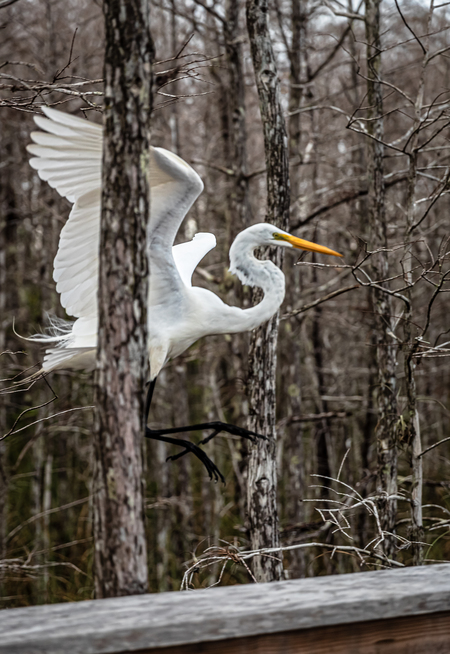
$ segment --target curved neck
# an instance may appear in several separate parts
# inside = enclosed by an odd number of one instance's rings
[[[235,316],[237,324],[229,331],[234,332],[254,329],[271,318],[276,312],[283,301],[285,294],[285,277],[281,270],[273,263],[267,260],[262,261],[255,258],[254,251],[259,244],[244,230],[236,238],[230,249],[230,272],[235,273],[242,283],[252,287],[258,287],[262,289],[264,296],[261,302],[255,306],[245,310],[229,307],[240,313]]]

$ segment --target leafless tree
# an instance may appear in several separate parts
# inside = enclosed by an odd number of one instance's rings
[[[104,2],[105,28],[105,82],[104,141],[99,276],[99,331],[96,386],[97,415],[95,441],[94,521],[96,593],[98,597],[116,596],[147,592],[147,548],[144,527],[144,514],[141,441],[144,428],[144,387],[148,374],[147,351],[147,308],[148,286],[147,230],[150,207],[150,193],[147,169],[149,161],[153,50],[149,20],[150,3]]]
[[[249,425],[252,430],[267,436],[269,440],[259,442],[251,449],[248,470],[248,502],[247,507],[251,541],[254,548],[267,547],[276,547],[278,543],[277,482],[276,459],[276,408],[275,395],[278,330],[278,314],[265,325],[257,329],[252,336],[249,357],[249,369],[248,382],[250,409]],[[267,1],[247,0],[247,23],[262,121],[267,175],[267,222],[286,230],[288,226],[290,193],[287,135],[281,104],[277,69],[269,32],[267,17]],[[269,581],[281,578],[283,569],[276,558],[257,559],[255,574],[258,581]],[[276,263],[281,267],[283,259],[282,254],[276,253]],[[261,294],[257,292],[253,296],[258,300]]]
[[[291,190],[290,231],[334,248],[346,256],[337,262],[285,257],[286,297],[278,325],[276,373],[271,358],[269,381],[270,434],[277,429],[276,456],[270,463],[280,530],[278,542],[250,543],[244,505],[248,452],[236,440],[220,438],[205,447],[226,477],[226,486],[211,484],[197,461],[187,458],[165,463],[173,446],[146,441],[142,449],[142,472],[149,582],[151,590],[179,589],[189,560],[185,581],[193,587],[254,581],[262,568],[292,577],[442,561],[448,559],[449,371],[448,303],[450,254],[448,228],[449,195],[448,96],[449,8],[444,4],[354,2],[271,0],[267,10],[282,115],[287,128]],[[52,260],[70,207],[29,168],[26,151],[33,128],[32,114],[44,103],[100,123],[104,107],[103,81],[104,21],[100,6],[87,0],[38,1],[1,6],[0,81],[0,281],[0,378],[1,469],[2,606],[83,599],[93,596],[93,381],[90,373],[64,372],[24,385],[16,383],[37,369],[41,352],[14,334],[27,336],[44,326],[46,311],[64,319],[52,278]],[[206,186],[180,230],[179,240],[189,240],[196,231],[214,231],[218,245],[196,270],[194,284],[208,286],[229,304],[250,306],[252,294],[227,272],[227,251],[234,236],[243,226],[266,219],[268,185],[263,122],[242,0],[152,0],[152,20],[156,59],[152,143],[177,152],[198,170]],[[163,369],[152,404],[151,425],[179,425],[219,419],[244,425],[255,408],[249,396],[248,334],[203,339]]]

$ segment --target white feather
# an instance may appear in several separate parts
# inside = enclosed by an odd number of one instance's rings
[[[202,190],[204,185],[196,172],[178,156],[163,149],[151,147],[149,176],[151,191],[151,207],[148,235],[148,250],[150,259],[148,349],[152,379],[156,376],[167,360],[180,354],[201,336],[250,330],[267,320],[276,312],[284,297],[284,275],[271,261],[259,261],[252,254],[257,246],[270,244],[292,247],[293,237],[266,223],[252,226],[239,234],[230,251],[230,267],[244,283],[260,286],[264,292],[264,299],[255,307],[244,310],[226,305],[213,293],[205,289],[192,286],[192,274],[199,262],[215,245],[215,236],[205,233],[197,234],[191,242],[173,247],[173,242],[184,217]],[[59,368],[81,368],[92,369],[95,365],[98,323],[98,271],[100,226],[102,162],[102,128],[88,121],[45,107],[46,118],[38,117],[35,122],[43,131],[31,133],[34,144],[27,147],[33,157],[30,162],[41,177],[73,203],[68,221],[62,230],[54,267],[54,275],[62,305],[76,320],[69,325],[53,323],[47,335],[37,335],[34,339],[58,344],[46,351],[43,367],[46,371]],[[338,254],[310,243],[305,249],[317,249],[328,254]]]
[[[194,237],[192,241],[174,246],[172,251],[175,263],[183,283],[188,287],[192,287],[192,276],[195,269],[199,263],[209,251],[213,249],[216,245],[216,239],[214,235],[210,233],[197,233]]]

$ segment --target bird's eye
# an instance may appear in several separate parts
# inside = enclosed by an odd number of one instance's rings
[[[272,236],[274,240],[286,240],[283,234],[277,233],[273,233]]]

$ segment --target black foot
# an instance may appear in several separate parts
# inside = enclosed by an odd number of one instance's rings
[[[215,483],[220,479],[225,485],[225,479],[220,471],[214,463],[201,448],[187,440],[167,437],[163,435],[157,430],[152,430],[147,427],[146,426],[145,437],[169,443],[182,446],[186,449],[182,453],[192,452],[203,464],[207,470],[211,481],[214,477]],[[172,457],[168,457],[166,461],[174,458]]]
[[[156,430],[146,427],[145,437],[181,446],[185,448],[184,450],[175,455],[169,456],[167,460],[177,460],[189,452],[192,452],[203,464],[207,469],[210,479],[214,478],[216,482],[220,479],[225,484],[225,479],[214,463],[199,446],[207,443],[221,432],[225,432],[255,442],[257,438],[268,440],[265,436],[249,430],[231,424],[218,421],[203,423],[194,425]],[[202,440],[196,445],[187,440],[171,438],[166,435],[203,430],[208,430],[211,429],[212,433]],[[149,385],[146,402],[145,413],[145,418],[147,422],[156,381],[156,377]]]
[[[257,438],[268,440],[265,436],[249,430],[228,423],[224,423],[219,421],[215,421],[181,428],[174,428],[178,431],[188,431],[209,429],[213,429],[212,433],[200,441],[199,441],[198,445],[203,445],[207,443],[220,433],[223,431],[249,440],[254,443]],[[184,451],[170,457],[168,459],[175,461],[189,452],[186,448]],[[163,433],[169,433],[166,429]]]

